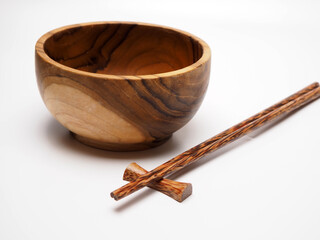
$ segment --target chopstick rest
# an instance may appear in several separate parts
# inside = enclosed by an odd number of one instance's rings
[[[168,179],[162,179],[158,181],[149,182],[148,187],[163,193],[170,197],[179,202],[183,201],[192,194],[192,185],[189,183],[185,183],[172,180]],[[123,180],[129,181],[133,181],[135,180],[142,175],[148,173],[148,171],[143,168],[136,163],[132,163],[130,164],[129,164],[125,171],[123,176]]]

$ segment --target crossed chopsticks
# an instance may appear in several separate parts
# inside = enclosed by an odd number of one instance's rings
[[[274,105],[251,117],[207,140],[177,156],[148,172],[135,163],[130,164],[125,171],[124,176],[124,180],[132,181],[131,182],[112,192],[111,195],[115,200],[119,200],[140,189],[147,186],[162,192],[180,202],[192,194],[192,186],[188,183],[182,183],[167,179],[164,179],[164,177],[177,171],[197,161],[207,154],[217,150],[250,132],[255,129],[264,125],[269,122],[295,110],[316,99],[320,96],[320,88],[318,82],[312,84]]]

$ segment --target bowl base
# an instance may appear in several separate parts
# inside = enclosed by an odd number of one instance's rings
[[[79,135],[72,132],[70,132],[70,133],[75,139],[81,143],[95,148],[111,151],[115,151],[119,152],[124,151],[122,152],[133,151],[137,151],[144,150],[158,146],[166,142],[172,135],[172,134],[166,137],[159,139],[157,139],[152,142],[138,143],[128,144],[104,142],[99,141],[95,140],[85,137]]]

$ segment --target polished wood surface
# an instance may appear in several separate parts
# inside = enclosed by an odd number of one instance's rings
[[[192,194],[192,185],[189,183],[178,182],[173,180],[167,179],[162,179],[159,181],[155,181],[148,184],[148,187],[161,192],[179,202],[183,201]],[[130,181],[134,181],[139,177],[144,174],[149,173],[143,168],[135,163],[131,163],[126,169],[123,176],[123,180]]]
[[[110,196],[116,200],[121,199],[149,184],[154,181],[158,181],[162,178],[179,170],[197,161],[207,154],[217,150],[241,137],[259,127],[263,126],[267,123],[293,111],[320,97],[320,90],[319,83],[314,83],[278,103],[247,119],[240,123],[213,137],[168,161],[147,173],[142,175],[135,180],[112,192]]]
[[[88,145],[104,149],[119,151],[141,150],[159,145],[166,141],[172,134],[183,126],[194,116],[202,101],[208,85],[210,70],[210,50],[207,44],[200,39],[186,32],[165,27],[139,23],[107,22],[99,22],[74,25],[60,28],[49,32],[40,38],[36,45],[36,70],[39,89],[42,97],[48,109],[59,122],[72,132],[76,139]]]

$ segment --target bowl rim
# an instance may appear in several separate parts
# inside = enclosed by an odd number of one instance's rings
[[[206,42],[194,35],[188,32],[174,28],[166,26],[156,24],[128,21],[98,21],[96,22],[90,22],[68,25],[54,29],[46,33],[40,37],[36,43],[35,48],[36,54],[42,58],[46,62],[56,67],[68,72],[72,72],[83,76],[100,78],[103,79],[124,79],[129,80],[150,79],[168,77],[172,77],[186,73],[198,68],[210,60],[211,56],[211,51],[209,46]],[[197,41],[201,46],[203,50],[202,56],[195,62],[185,67],[172,71],[167,72],[144,75],[119,75],[89,72],[81,70],[76,69],[62,64],[54,60],[45,52],[44,47],[45,42],[51,37],[55,34],[65,30],[80,27],[94,25],[103,25],[105,24],[128,24],[153,27],[165,29],[174,31],[187,36]]]

